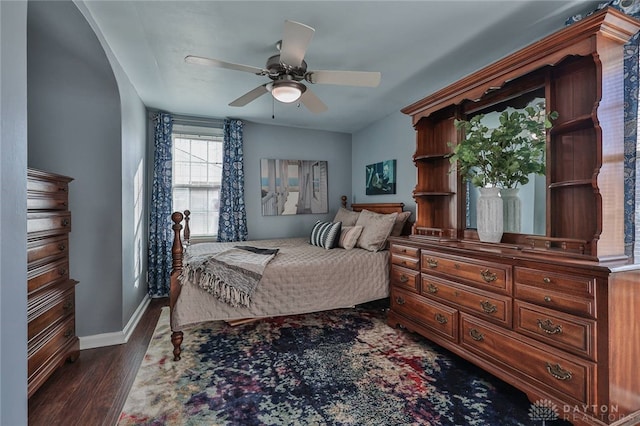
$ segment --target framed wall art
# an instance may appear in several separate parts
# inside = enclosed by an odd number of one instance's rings
[[[262,216],[306,214],[319,214],[328,213],[328,196],[327,161],[310,160],[261,159],[261,184]]]
[[[366,179],[366,195],[396,194],[396,160],[394,159],[368,165],[365,167]]]

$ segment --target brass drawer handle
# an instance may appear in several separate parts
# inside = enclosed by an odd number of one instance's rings
[[[490,314],[497,312],[497,306],[492,304],[488,301],[485,300],[485,301],[480,302],[480,304],[484,312]]]
[[[551,279],[548,277],[544,277],[543,280],[543,282],[547,284],[551,283]]]
[[[397,296],[395,300],[397,304],[402,305],[406,304],[405,303],[405,300],[401,297]]]
[[[484,340],[484,335],[474,328],[470,329],[469,333],[472,339],[479,342]]]
[[[69,219],[65,218],[63,220],[62,218],[61,225],[64,227],[68,226],[70,222],[69,223]]]
[[[407,253],[407,249],[404,248],[400,251],[403,253]]]
[[[429,268],[437,268],[438,264],[438,262],[437,260],[432,258],[428,258],[427,260],[427,264]]]
[[[64,334],[64,337],[67,338],[71,337],[73,334],[73,329],[67,329]]]
[[[550,302],[552,301],[551,297],[547,295],[544,296],[544,301],[549,303]]]
[[[436,294],[438,291],[439,290],[438,287],[431,283],[429,283],[427,289],[427,291],[431,294]]]
[[[406,275],[402,274],[399,279],[401,283],[405,283],[409,281],[409,279]]]
[[[59,275],[63,276],[63,274],[64,276],[67,272],[66,268],[60,268],[58,271]]]
[[[496,274],[491,272],[487,269],[483,270],[480,273],[482,277],[485,282],[490,283],[497,280],[497,276]]]
[[[64,251],[66,249],[66,245],[64,243],[60,243],[58,246],[58,248],[60,251]]]
[[[70,300],[66,300],[64,304],[63,305],[63,310],[66,311],[67,311],[73,307],[73,302]]]
[[[560,325],[555,325],[555,327],[550,319],[543,320],[539,319],[537,319],[537,323],[539,328],[546,333],[549,334],[553,335],[554,334],[558,334],[562,333],[562,326]]]
[[[564,381],[572,379],[572,373],[569,371],[564,369],[558,364],[553,365],[546,361],[546,368],[549,373],[555,378]]]
[[[460,265],[457,263],[454,264],[454,269],[458,270],[460,269]]]
[[[435,319],[438,323],[442,324],[446,324],[448,322],[447,318],[443,315],[439,313],[436,313],[435,315]]]
[[[58,190],[62,192],[66,192],[67,190],[67,188],[65,187],[59,187]]]

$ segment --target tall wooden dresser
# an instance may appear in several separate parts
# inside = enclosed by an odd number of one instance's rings
[[[74,290],[77,282],[69,277],[69,233],[71,229],[71,215],[68,209],[68,184],[74,179],[33,169],[28,169],[27,187],[28,231],[27,237],[28,263],[27,283],[28,301],[27,309],[28,323],[28,397],[32,395],[58,367],[68,360],[75,361],[79,355],[79,341],[75,333],[75,305]]]
[[[416,202],[416,220],[410,237],[391,237],[391,307],[387,322],[417,332],[525,392],[532,403],[555,409],[556,416],[578,425],[640,425],[640,371],[636,365],[640,352],[640,260],[625,252],[625,219],[623,58],[624,43],[640,30],[640,22],[612,9],[605,9],[502,59],[403,109],[411,117],[416,133],[415,163],[418,177],[413,195]],[[539,231],[505,233],[500,243],[480,242],[473,221],[471,192],[459,173],[449,171],[452,148],[466,136],[455,127],[456,120],[523,107],[540,97],[548,110],[560,115],[546,135],[546,174],[540,178],[537,220],[545,219]]]

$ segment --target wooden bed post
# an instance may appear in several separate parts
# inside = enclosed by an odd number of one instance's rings
[[[173,311],[181,290],[181,285],[178,279],[183,267],[183,257],[184,249],[181,241],[180,234],[182,227],[180,223],[183,219],[183,214],[179,212],[174,212],[171,217],[174,224],[172,228],[174,232],[174,237],[172,247],[172,271],[170,277],[170,323],[172,331],[171,338],[173,346],[174,361],[180,360],[181,346],[183,339],[183,331],[173,331]]]
[[[343,208],[347,208],[347,196],[343,195],[342,197],[341,195],[341,204]]]
[[[190,227],[189,223],[190,219],[190,210],[185,210],[184,213],[184,220],[185,222],[183,234],[183,239],[185,244],[188,245],[190,244]]]

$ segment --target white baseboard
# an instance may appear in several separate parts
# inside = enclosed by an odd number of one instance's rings
[[[145,296],[125,327],[122,331],[79,337],[80,350],[109,346],[127,343],[130,337],[148,306],[151,300],[147,294]]]

